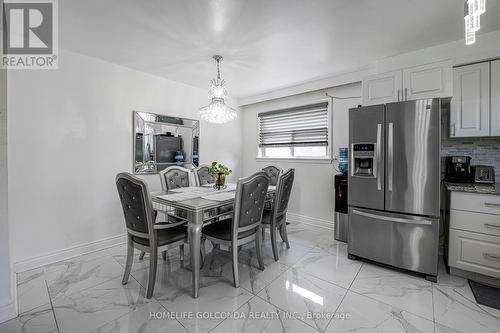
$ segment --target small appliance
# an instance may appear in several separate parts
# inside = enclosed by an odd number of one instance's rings
[[[446,168],[446,173],[445,177],[446,181],[453,182],[467,183],[473,181],[474,178],[472,173],[470,164],[471,158],[468,156],[446,156],[445,160]]]
[[[495,174],[494,167],[490,166],[482,165],[474,165],[476,166],[472,166],[472,168],[474,176],[474,182],[477,183],[490,184],[494,184],[495,182]]]

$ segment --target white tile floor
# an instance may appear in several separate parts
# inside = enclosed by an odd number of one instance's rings
[[[180,265],[178,249],[170,251],[166,262],[160,258],[154,297],[150,300],[143,298],[148,270],[148,260],[139,261],[137,253],[129,282],[125,287],[121,283],[126,246],[119,246],[19,274],[18,279],[19,317],[0,325],[0,333],[92,332],[318,332],[500,332],[500,311],[476,304],[466,280],[448,275],[442,265],[437,285],[422,278],[358,261],[352,261],[346,258],[346,244],[334,242],[332,232],[303,225],[290,225],[289,230],[291,249],[281,248],[280,262],[274,262],[268,236],[264,245],[265,271],[256,269],[255,249],[245,246],[240,253],[240,289],[233,288],[230,255],[219,250],[210,251],[202,271],[200,299],[191,298],[191,272]],[[174,311],[176,318],[150,319],[151,314],[166,314]],[[210,315],[210,318],[196,318]]]

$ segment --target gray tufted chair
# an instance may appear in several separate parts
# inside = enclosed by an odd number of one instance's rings
[[[187,239],[186,235],[185,221],[181,221],[176,223],[155,223],[152,206],[147,185],[144,181],[128,173],[119,173],[115,179],[116,184],[124,215],[128,238],[127,256],[125,270],[122,282],[125,285],[128,281],[133,261],[134,249],[150,254],[149,274],[146,295],[148,299],[152,297],[155,281],[157,266],[157,256],[159,250],[164,251],[174,246],[179,246],[181,253],[181,262],[183,258],[184,243]]]
[[[258,172],[247,178],[240,179],[237,184],[233,217],[228,219],[211,224],[202,229],[204,237],[216,244],[223,244],[231,246],[233,271],[234,286],[239,288],[238,259],[238,250],[239,246],[255,241],[257,257],[260,269],[264,270],[264,265],[261,254],[261,233],[262,235],[261,223],[270,179],[265,172]]]
[[[168,191],[172,189],[184,187],[189,187],[190,185],[189,178],[190,170],[179,166],[170,166],[160,172],[160,177],[163,191]]]
[[[209,166],[205,164],[204,164],[194,169],[195,180],[197,184],[197,186],[201,186],[209,184],[215,184],[216,180],[216,178],[213,174],[208,171],[209,170]]]
[[[279,175],[281,174],[283,170],[279,167],[274,165],[271,165],[267,166],[262,169],[270,178],[270,185],[275,186],[277,183]]]
[[[270,228],[272,248],[275,261],[279,261],[278,248],[276,238],[276,231],[279,230],[281,238],[286,244],[287,248],[290,248],[286,227],[286,214],[290,196],[294,180],[295,169],[289,169],[285,172],[280,174],[276,188],[275,198],[272,206],[272,210],[265,210],[262,221],[263,230],[266,228]]]

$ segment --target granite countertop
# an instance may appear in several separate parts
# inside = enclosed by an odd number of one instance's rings
[[[476,193],[487,194],[500,195],[500,183],[492,184],[491,185],[487,184],[463,183],[459,183],[445,182],[445,187],[446,185],[447,190],[451,191],[462,192]]]

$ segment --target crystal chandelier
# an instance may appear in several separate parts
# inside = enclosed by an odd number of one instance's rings
[[[227,91],[224,85],[225,81],[221,79],[219,64],[223,57],[219,55],[214,55],[213,58],[217,63],[217,78],[210,81],[209,99],[211,100],[209,105],[204,107],[200,108],[199,112],[201,119],[213,123],[226,123],[235,119],[237,116],[236,110],[226,105],[225,100],[227,96]]]
[[[480,28],[480,15],[486,12],[485,0],[466,0],[464,6],[465,35],[465,41],[466,45],[470,45],[475,43],[475,37],[476,33]]]

